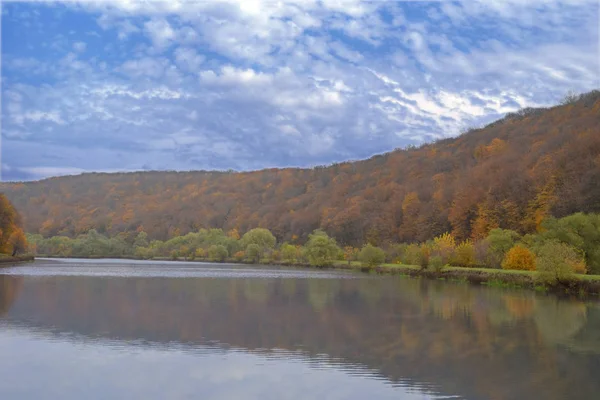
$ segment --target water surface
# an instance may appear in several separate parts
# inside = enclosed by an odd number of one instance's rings
[[[325,271],[217,264],[107,260],[39,260],[34,263],[0,270],[0,398],[121,399],[244,399],[424,399],[447,398],[484,399],[595,399],[600,391],[600,305],[596,302],[585,302],[533,293],[389,276],[377,276],[341,271]]]

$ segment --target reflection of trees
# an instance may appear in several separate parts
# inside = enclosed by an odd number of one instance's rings
[[[594,326],[584,304],[537,296],[533,293],[504,291],[458,284],[411,279],[345,279],[339,280],[297,279],[199,279],[54,277],[25,281],[21,295],[5,317],[13,321],[75,332],[80,334],[128,340],[141,339],[157,342],[176,341],[192,345],[215,341],[249,349],[300,349],[310,356],[322,354],[375,369],[392,381],[436,383],[447,393],[476,398],[566,398],[574,386],[582,395],[596,393],[600,387],[589,364],[594,361],[553,345],[584,337],[589,348],[598,342],[600,312],[594,311]]]
[[[561,343],[567,341],[577,333],[583,327],[586,322],[587,307],[582,302],[561,300],[553,297],[541,297],[536,300],[535,318],[534,319],[540,333],[548,343]]]
[[[15,300],[18,296],[22,285],[22,277],[17,277],[4,275],[0,275],[0,317],[6,314],[10,309]]]

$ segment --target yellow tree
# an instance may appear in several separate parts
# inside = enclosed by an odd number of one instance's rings
[[[13,256],[23,253],[27,250],[27,241],[23,232],[21,228],[16,228],[13,232],[9,238],[8,243],[11,249],[12,255]]]

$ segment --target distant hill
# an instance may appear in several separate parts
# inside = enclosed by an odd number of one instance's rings
[[[142,229],[152,238],[161,239],[206,227],[245,230],[259,226],[268,228],[281,240],[303,240],[312,230],[321,227],[343,244],[356,245],[368,240],[377,243],[388,241],[423,241],[450,230],[459,238],[480,238],[492,227],[511,228],[521,232],[534,231],[546,215],[563,216],[576,212],[600,212],[600,91],[595,91],[571,100],[568,104],[545,109],[526,109],[510,115],[482,129],[472,130],[460,136],[415,148],[395,151],[364,160],[308,169],[270,169],[251,172],[174,172],[96,173],[46,179],[35,182],[3,184],[3,191],[23,216],[25,230],[47,236],[58,234],[72,236],[94,228],[103,233],[133,232]]]

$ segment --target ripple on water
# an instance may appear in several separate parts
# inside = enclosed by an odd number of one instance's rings
[[[0,275],[39,276],[87,276],[110,277],[149,277],[194,278],[301,278],[338,279],[343,278],[350,279],[356,277],[353,273],[342,271],[329,271],[290,269],[281,267],[265,266],[260,267],[235,264],[218,264],[197,262],[155,261],[106,259],[100,260],[72,259],[40,259],[31,264],[21,265],[0,269]]]

